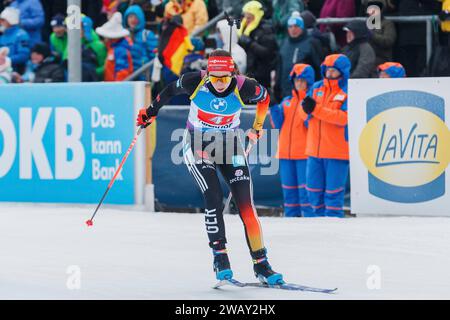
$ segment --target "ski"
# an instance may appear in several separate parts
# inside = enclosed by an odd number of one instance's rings
[[[327,294],[334,293],[337,289],[338,288],[331,289],[319,288],[306,286],[292,283],[287,283],[272,285],[265,284],[263,283],[256,282],[254,283],[245,283],[245,286],[250,287],[255,287],[268,288],[279,289],[295,291],[306,291],[310,292],[327,293]]]
[[[216,284],[213,288],[216,289],[226,285],[230,285],[238,287],[252,287],[267,288],[287,290],[294,291],[305,291],[312,292],[325,293],[330,294],[336,292],[337,288],[332,289],[328,289],[312,287],[291,283],[286,283],[274,285],[270,285],[262,283],[257,282],[253,283],[249,282],[241,282],[235,279],[228,279],[226,280],[222,280]]]
[[[227,280],[222,280],[217,283],[217,284],[212,287],[215,289],[217,289],[223,286],[230,285],[238,287],[245,287],[246,285],[246,283],[243,283],[235,279],[225,279]]]

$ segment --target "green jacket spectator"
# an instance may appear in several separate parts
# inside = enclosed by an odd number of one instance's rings
[[[100,81],[103,79],[104,69],[104,65],[106,60],[107,52],[106,46],[104,44],[100,39],[93,29],[92,21],[88,16],[83,16],[82,21],[82,51],[90,50],[95,53],[97,62],[95,71]],[[54,31],[50,38],[51,47],[53,51],[60,55],[63,61],[67,60],[68,56],[67,45],[67,33],[58,36]]]
[[[50,46],[51,50],[54,54],[60,58],[62,58],[67,47],[68,40],[67,35],[67,31],[65,23],[65,17],[61,14],[56,14],[51,20],[50,24],[52,28],[52,32],[50,36]]]

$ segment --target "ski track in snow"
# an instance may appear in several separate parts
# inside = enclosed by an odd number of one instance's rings
[[[337,293],[331,295],[307,292],[295,292],[272,289],[226,287],[216,290],[211,288],[216,282],[212,268],[212,255],[209,247],[202,214],[151,213],[112,207],[101,208],[92,228],[87,228],[85,222],[93,212],[93,207],[2,204],[0,208],[0,255],[1,259],[0,278],[0,299],[173,299],[178,300],[211,299],[287,299],[291,300],[314,299],[450,299],[450,219],[418,217],[366,217],[343,219],[322,218],[318,219],[292,219],[269,217],[261,219],[269,260],[276,271],[283,273],[286,281],[316,287],[330,288],[339,287]],[[236,279],[245,282],[255,281],[241,221],[238,216],[226,215],[225,219],[231,265]],[[382,288],[369,290],[367,284],[370,275],[367,268],[372,265],[379,266]],[[81,288],[73,290],[67,288],[69,266],[78,266],[80,270]]]

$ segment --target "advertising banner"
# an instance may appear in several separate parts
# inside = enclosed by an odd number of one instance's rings
[[[181,142],[189,111],[189,106],[164,106],[159,113],[157,121],[157,138],[156,149],[153,160],[153,173],[155,189],[155,197],[163,206],[174,207],[187,207],[200,208],[204,207],[202,195],[194,179],[189,173],[187,168],[183,161]],[[260,142],[252,151],[249,156],[250,169],[253,183],[254,201],[256,206],[281,207],[283,202],[280,179],[278,171],[279,164],[275,156],[278,136],[268,130],[263,137],[267,143],[267,148],[260,148],[265,142]],[[255,108],[248,108],[241,113],[241,128],[245,131],[252,126],[255,116]],[[225,199],[228,195],[229,189],[219,173],[219,178]],[[268,115],[264,125],[265,130],[271,128]],[[266,170],[271,167],[274,170]]]
[[[410,79],[356,79],[350,81],[349,92],[349,129],[351,184],[351,212],[358,214],[442,215],[450,216],[450,184],[448,167],[450,159],[450,133],[449,129],[450,109],[450,78],[412,78]]]
[[[144,82],[128,83],[31,84],[9,85],[0,86],[0,201],[18,202],[83,203],[97,203],[113,175],[136,132],[135,123],[136,110],[144,105]],[[140,141],[124,166],[105,202],[115,204],[133,204],[142,202],[142,187],[136,188],[144,183],[140,176],[145,176],[136,157],[142,154],[143,141]],[[145,162],[141,159],[142,167]]]

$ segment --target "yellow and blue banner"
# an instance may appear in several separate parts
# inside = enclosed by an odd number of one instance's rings
[[[448,127],[450,107],[450,96],[447,89],[450,85],[450,78],[420,79],[396,79],[352,80],[350,85],[349,120],[351,166],[352,209],[353,213],[398,214],[448,215],[450,204],[450,192],[448,166],[450,162],[450,131]]]

